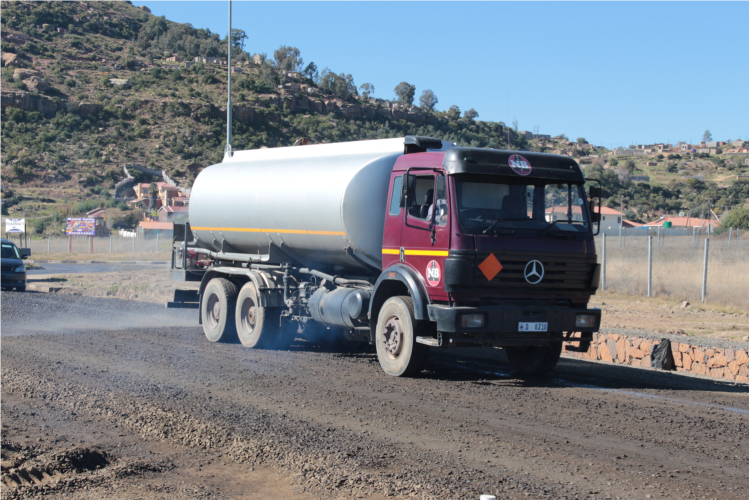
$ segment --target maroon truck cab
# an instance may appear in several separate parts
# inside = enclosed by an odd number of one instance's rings
[[[584,187],[586,181],[577,163],[568,157],[547,154],[454,147],[445,151],[408,153],[399,158],[392,171],[383,242],[383,271],[374,288],[370,308],[372,340],[377,343],[377,332],[387,344],[388,332],[379,313],[384,301],[395,293],[392,288],[403,287],[411,298],[419,330],[416,343],[435,347],[496,346],[507,348],[508,357],[515,368],[528,374],[549,371],[557,362],[563,341],[575,341],[568,349],[586,351],[600,324],[600,310],[586,307],[599,282],[599,271],[593,238],[596,215]],[[600,198],[600,187],[591,187],[590,196]]]

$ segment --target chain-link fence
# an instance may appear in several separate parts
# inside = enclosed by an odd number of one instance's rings
[[[146,237],[132,238],[125,238],[116,235],[109,237],[74,236],[69,238],[55,238],[33,239],[27,241],[32,253],[32,258],[43,259],[45,254],[92,254],[100,256],[104,254],[125,254],[130,253],[134,254],[153,253],[159,252],[168,254],[171,250],[171,236],[157,235],[150,235]]]
[[[705,300],[749,310],[749,233],[733,230],[717,236],[708,236],[706,229],[699,230],[638,228],[627,233],[595,237],[599,263],[603,264],[601,289],[636,295],[664,296],[694,303]]]

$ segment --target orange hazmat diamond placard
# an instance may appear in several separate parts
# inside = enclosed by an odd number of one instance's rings
[[[503,267],[493,253],[492,253],[478,266],[489,282],[503,269]]]

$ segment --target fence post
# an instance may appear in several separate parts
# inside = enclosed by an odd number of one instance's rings
[[[729,250],[731,246],[732,229],[733,228],[729,228],[728,248]]]
[[[622,222],[620,222],[619,233],[619,248],[623,247],[622,246]]]
[[[693,227],[693,250],[696,249],[696,227]]]
[[[110,250],[110,255],[112,252],[112,235],[110,234],[109,244]]]
[[[69,254],[72,254],[72,235],[69,235]]]
[[[703,270],[703,278],[701,300],[704,304],[705,301],[706,293],[706,288],[708,268],[708,261],[709,241],[708,237],[705,241],[704,259]]]
[[[648,237],[648,297],[652,297],[653,283],[653,236],[649,234]]]
[[[48,246],[47,253],[50,253],[51,239],[51,237],[48,237]]]
[[[606,232],[602,236],[602,253],[601,276],[601,291],[605,290],[606,282]]]
[[[135,235],[133,235],[132,242],[132,253],[135,253]]]
[[[158,252],[159,244],[159,233],[157,230],[156,235],[156,252]]]

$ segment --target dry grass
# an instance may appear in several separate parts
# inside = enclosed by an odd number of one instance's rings
[[[678,301],[687,300],[693,304],[700,304],[703,274],[704,240],[698,240],[697,248],[693,250],[691,237],[668,237],[661,248],[657,248],[657,239],[653,240],[652,292],[654,296]],[[712,305],[739,311],[749,311],[749,241],[742,241],[738,246],[734,240],[730,250],[726,241],[710,240],[706,302]],[[647,237],[629,237],[622,248],[618,248],[618,241],[613,238],[607,242],[606,290],[631,295],[647,295]],[[601,260],[600,239],[597,246]]]

